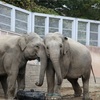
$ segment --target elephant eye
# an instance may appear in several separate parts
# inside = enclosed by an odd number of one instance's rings
[[[62,44],[60,44],[60,48],[62,48]]]
[[[40,46],[36,45],[37,48],[40,48],[38,47]]]
[[[47,48],[48,49],[49,49],[48,45]]]

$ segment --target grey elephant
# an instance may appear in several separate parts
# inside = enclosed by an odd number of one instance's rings
[[[4,97],[7,98],[7,74],[3,75],[0,75],[0,81],[2,88],[4,92]]]
[[[0,36],[0,76],[6,74],[7,76],[7,87],[8,87],[6,91],[7,91],[7,97],[10,98],[14,97],[14,93],[15,89],[16,81],[18,82],[18,90],[20,89],[24,89],[25,87],[25,71],[26,65],[28,60],[33,60],[39,58],[40,58],[41,64],[41,68],[40,75],[41,79],[42,77],[44,78],[41,73],[45,73],[43,72],[45,71],[43,67],[46,67],[47,65],[47,59],[45,50],[43,41],[40,37],[40,36],[35,33],[34,33],[31,35],[15,36],[8,35],[4,36]],[[41,81],[38,82],[41,84],[43,84],[43,82]]]
[[[55,98],[61,98],[60,91],[60,89],[63,79],[66,79],[71,83],[74,90],[74,97],[81,96],[82,92],[80,85],[78,83],[78,78],[82,78],[83,86],[83,100],[88,100],[89,98],[89,82],[91,67],[91,56],[88,49],[83,45],[69,38],[65,37],[59,33],[55,32],[56,33],[50,33],[45,36],[44,40],[46,48],[46,52],[48,57],[48,61],[46,71],[47,81],[47,85],[48,91],[47,89],[48,94],[47,97],[48,99]],[[40,84],[35,84],[38,85]]]

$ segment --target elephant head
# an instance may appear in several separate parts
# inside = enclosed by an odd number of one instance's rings
[[[34,60],[39,58],[41,62],[40,73],[39,78],[39,82],[37,82],[37,85],[40,86],[43,84],[45,70],[47,65],[47,58],[45,50],[45,46],[42,38],[40,38],[40,36],[35,33],[34,33],[31,35],[21,36],[21,37],[18,42],[18,46],[19,46],[21,51],[22,51],[24,56],[26,60]]]
[[[50,33],[46,35],[44,40],[46,48],[46,52],[49,59],[50,58],[51,61],[54,67],[55,72],[58,80],[58,85],[62,83],[62,76],[61,71],[60,60],[62,56],[66,54],[69,49],[69,45],[67,40],[69,39],[67,37],[63,37],[60,33],[54,32],[56,33]]]

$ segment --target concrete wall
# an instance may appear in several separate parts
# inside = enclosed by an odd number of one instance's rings
[[[45,77],[43,86],[42,87],[38,87],[35,85],[35,81],[36,83],[39,79],[40,66],[39,62],[35,60],[36,61],[32,61],[28,62],[26,69],[26,90],[29,89],[39,90],[46,91],[46,86],[47,88],[46,83],[46,77]]]
[[[100,47],[90,46],[88,46],[88,48],[90,51],[92,59],[92,64],[94,72],[96,77],[100,77]]]

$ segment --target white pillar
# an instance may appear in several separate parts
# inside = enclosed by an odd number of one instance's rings
[[[16,18],[15,11],[15,7],[12,7],[11,14],[11,31],[15,32],[15,16]]]

